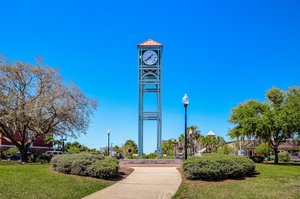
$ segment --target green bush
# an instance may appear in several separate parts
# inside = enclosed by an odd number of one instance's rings
[[[88,166],[92,164],[94,162],[98,160],[101,160],[105,157],[103,156],[97,155],[89,153],[83,152],[85,153],[74,154],[70,155],[75,158],[74,159],[72,162],[71,166],[71,170],[70,172],[71,174],[80,175],[84,176],[88,174],[87,173],[86,171]]]
[[[265,157],[269,156],[271,149],[268,145],[263,143],[263,144],[258,145],[255,149],[254,151],[257,156],[260,156]]]
[[[59,155],[52,158],[51,163],[52,166],[56,171],[65,173],[85,176],[89,176],[101,178],[110,178],[116,176],[118,173],[118,165],[119,163],[117,159],[110,157],[105,157],[101,155],[97,155],[89,153],[84,152],[84,153],[75,154],[71,154]]]
[[[111,178],[117,176],[119,167],[118,165],[119,163],[117,159],[110,157],[105,157],[105,159],[96,161],[87,167],[87,173],[89,176],[106,179]]]
[[[65,155],[59,155],[52,158],[51,163],[52,166],[56,171],[69,174],[71,171],[71,167],[73,160],[74,162],[74,157],[71,155],[63,154]]]
[[[226,144],[224,144],[218,148],[217,151],[218,153],[223,154],[233,154],[234,152],[234,148]]]
[[[154,153],[149,153],[151,154],[146,154],[148,155],[144,154],[140,157],[137,158],[140,159],[158,159],[158,155]]]
[[[291,154],[285,151],[284,152],[280,152],[278,156],[280,162],[289,162],[291,157]]]
[[[51,159],[52,159],[52,155],[43,153],[33,153],[32,158],[32,162],[37,163],[50,163]]]
[[[2,152],[2,157],[0,157],[4,159],[8,158],[8,156],[16,154],[16,153],[20,151],[19,150],[17,147],[13,147],[8,149],[7,149]]]
[[[251,156],[250,159],[256,163],[262,163],[264,161],[264,157],[260,156]]]
[[[246,157],[234,156],[233,155],[209,154],[210,155],[205,155],[201,157],[192,157],[187,160],[183,162],[183,169],[185,174],[188,179],[197,180],[197,179],[206,180],[210,180],[214,181],[219,180],[239,178],[252,175],[255,170],[255,166],[254,162],[250,159]]]
[[[52,158],[51,163],[54,169],[60,172],[67,173],[69,173],[77,175],[86,175],[86,167],[94,162],[94,161],[103,159],[104,157],[100,155],[96,155],[84,152],[83,153],[73,154],[68,155],[70,154],[59,155]]]
[[[166,156],[162,156],[162,159],[176,159],[176,157],[172,155],[168,155]]]

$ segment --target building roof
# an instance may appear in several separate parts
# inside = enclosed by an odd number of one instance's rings
[[[140,46],[162,46],[164,45],[151,39],[149,39],[137,45]]]
[[[216,136],[216,135],[211,129],[207,134],[206,136]]]
[[[285,140],[287,141],[279,145],[278,149],[281,150],[297,150],[297,148],[300,144],[300,142],[296,140]]]

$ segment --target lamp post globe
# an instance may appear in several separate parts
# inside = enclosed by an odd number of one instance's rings
[[[107,131],[108,139],[108,156],[110,156],[110,136],[111,132],[109,128]]]
[[[187,94],[184,94],[183,99],[182,97],[182,102],[184,106],[187,106],[189,103],[189,99]]]
[[[184,135],[185,135],[184,138],[184,158],[186,161],[187,157],[187,107],[189,103],[189,99],[187,94],[184,94],[183,99],[182,97],[182,102],[184,106],[185,112],[185,120]]]

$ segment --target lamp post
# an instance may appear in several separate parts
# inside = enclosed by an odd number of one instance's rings
[[[184,158],[186,161],[187,157],[187,107],[189,103],[189,99],[187,95],[188,94],[184,94],[183,99],[182,97],[182,102],[184,106],[185,112],[185,122],[184,135],[185,133],[184,140],[184,147],[185,151]]]
[[[65,150],[65,143],[66,139],[64,138],[59,139],[61,140],[62,144],[62,151],[64,154]]]
[[[108,156],[110,156],[110,135],[111,131],[109,130],[107,130],[108,138]]]

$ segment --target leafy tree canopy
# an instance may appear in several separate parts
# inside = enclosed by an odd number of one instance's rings
[[[126,157],[130,157],[134,154],[136,154],[138,150],[137,145],[133,140],[127,140],[123,146],[122,147],[122,154]]]
[[[237,137],[244,136],[260,138],[264,141],[273,149],[275,157],[274,163],[278,163],[278,146],[288,139],[293,137],[300,132],[300,87],[292,87],[287,91],[283,91],[277,88],[271,88],[266,94],[266,102],[259,102],[255,100],[248,100],[232,110],[231,117],[229,121],[236,126],[230,130],[229,134],[232,138]]]

